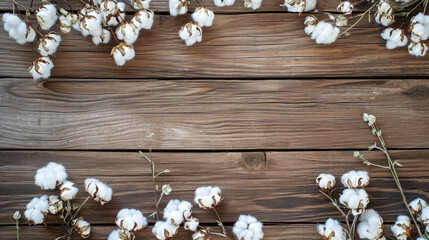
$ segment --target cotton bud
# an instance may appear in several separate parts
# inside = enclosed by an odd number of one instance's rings
[[[94,200],[102,205],[109,202],[112,198],[112,189],[106,184],[94,178],[89,178],[85,180],[85,190]]]
[[[199,225],[199,221],[198,219],[194,217],[190,217],[184,224],[184,229],[186,230],[195,232]]]
[[[340,203],[341,203],[349,209],[352,210],[352,214],[355,216],[362,214],[365,210],[366,207],[369,202],[369,200],[368,195],[364,189],[344,189],[339,199]]]
[[[280,5],[287,7],[289,12],[299,12],[297,13],[307,12],[315,9],[317,2],[317,0],[284,0],[284,4]]]
[[[168,239],[173,237],[177,234],[179,226],[163,221],[157,221],[152,229],[152,233],[154,234],[157,239],[162,240]]]
[[[317,42],[315,43],[322,44],[330,44],[334,42],[335,42],[338,37],[340,30],[336,27],[331,24],[324,21],[320,21],[322,22],[318,22],[313,31],[311,35],[311,38]]]
[[[337,9],[338,11],[344,13],[342,14],[348,15],[352,13],[354,7],[353,4],[348,1],[342,1],[337,7]]]
[[[20,19],[17,15],[8,13],[5,13],[2,18],[2,19],[4,23],[4,29],[8,32],[10,37],[12,38],[20,44],[24,44],[28,42],[33,42],[36,36],[36,34],[34,30],[30,25],[30,23],[26,23]]]
[[[138,30],[144,29],[148,30],[151,29],[152,26],[154,22],[154,13],[152,10],[148,9],[144,9],[136,12],[134,16],[131,20],[131,23],[135,25],[136,26]]]
[[[74,183],[70,181],[66,180],[59,186],[59,193],[62,200],[66,201],[75,199],[76,195],[77,195],[78,189]]]
[[[416,198],[408,204],[408,206],[413,215],[416,216],[420,214],[421,214],[422,209],[428,206],[427,202],[424,200],[420,198]]]
[[[201,229],[202,230],[199,230],[192,234],[192,239],[195,240],[208,240],[213,239],[210,236],[205,230]]]
[[[48,197],[47,195],[44,195],[39,198],[35,197],[26,205],[26,210],[24,213],[25,217],[32,223],[35,224],[39,224],[43,223],[47,215],[49,206]]]
[[[385,41],[386,39],[386,48],[389,49],[393,49],[397,47],[401,47],[406,45],[408,41],[408,40],[403,29],[387,28],[382,32],[381,36]]]
[[[344,186],[344,187],[351,188],[362,188],[366,187],[369,183],[370,178],[367,171],[349,171],[342,176],[341,181]]]
[[[50,32],[44,37],[39,39],[38,44],[38,50],[40,54],[40,55],[44,56],[53,55],[57,50],[57,49],[61,42],[61,37],[60,35],[55,33],[56,32]]]
[[[90,235],[91,229],[90,224],[81,217],[78,218],[73,220],[72,223],[73,228],[75,229],[78,235],[82,238],[88,238]]]
[[[37,172],[35,176],[35,184],[43,189],[49,190],[50,189],[55,189],[57,185],[62,183],[63,181],[67,179],[67,175],[65,167],[62,165],[54,162],[50,162],[45,166],[37,170]],[[42,59],[46,61],[50,60],[50,64],[53,64],[52,63],[49,58],[50,57],[43,57],[39,59]]]
[[[198,204],[200,208],[205,209],[217,207],[221,202],[223,199],[220,188],[219,187],[205,186],[204,187],[200,187],[196,189],[195,194],[194,202]]]
[[[215,6],[220,7],[228,6],[232,6],[235,2],[235,0],[214,0],[214,2]]]
[[[32,62],[32,64],[29,69],[29,74],[33,77],[34,81],[36,81],[40,79],[45,79],[49,78],[51,74],[51,70],[53,69],[54,65],[52,61],[49,57],[41,57]],[[36,180],[36,185],[40,186],[43,189],[54,189],[57,183],[61,183],[67,176],[67,174],[66,174],[64,179],[60,176],[53,175],[49,174],[44,175],[44,176],[36,174],[35,178]]]
[[[64,205],[62,200],[56,195],[50,195],[48,199],[49,206],[48,211],[49,209],[49,213],[54,214],[54,215],[58,213],[63,210]]]
[[[258,7],[259,9],[262,3],[262,0],[244,0],[244,6],[247,8],[252,8],[254,10],[258,9]]]
[[[57,14],[57,10],[54,4],[45,4],[36,10],[37,19],[40,26],[43,30],[49,30],[55,23],[58,18]]]
[[[398,216],[396,221],[394,225],[391,226],[391,229],[394,236],[399,240],[407,240],[408,236],[410,235],[411,227],[411,222],[409,217],[404,215],[399,215],[401,216]]]
[[[202,40],[202,30],[200,26],[198,26],[198,24],[194,22],[190,22],[182,26],[181,30],[179,32],[179,37],[183,40],[184,40],[186,45],[189,46],[190,46],[196,43],[197,42],[201,42]]]
[[[140,231],[142,229],[146,226],[147,226],[147,221],[146,219],[141,212],[141,211],[134,209],[126,209],[126,208],[119,211],[116,218],[116,225],[125,231],[134,232]]]
[[[428,48],[426,44],[422,42],[415,42],[411,41],[411,42],[408,46],[408,51],[411,55],[418,56],[425,56],[426,52],[427,52]]]
[[[335,177],[333,175],[329,174],[325,174],[321,173],[316,179],[316,184],[318,184],[321,189],[321,190],[325,192],[330,190],[333,189],[336,183]]]
[[[193,20],[201,27],[208,27],[212,26],[214,18],[214,12],[204,7],[198,7],[192,15]]]
[[[115,62],[118,66],[122,66],[128,61],[134,58],[135,57],[135,53],[134,48],[130,45],[129,45],[122,42],[120,44],[112,48],[111,55],[114,58]]]
[[[170,185],[167,184],[162,186],[162,190],[163,194],[168,195],[171,193],[172,189],[170,186]]]
[[[422,224],[426,225],[428,228],[429,224],[429,206],[425,207],[422,210],[421,216],[420,216]]]
[[[130,45],[134,43],[137,39],[139,34],[139,31],[137,27],[132,23],[122,23],[116,30],[116,35],[119,40],[124,40],[125,42],[126,43]]]
[[[116,26],[120,23],[124,21],[125,17],[125,3],[121,2],[117,2],[112,0],[104,0],[106,1],[102,1],[100,5],[100,9],[102,14],[102,18],[104,23],[109,26]]]
[[[305,27],[304,30],[307,35],[311,35],[315,28],[318,22],[318,21],[316,17],[312,15],[310,15],[306,17],[304,23]]]
[[[375,124],[376,122],[376,117],[374,115],[366,114],[368,113],[363,113],[363,120],[368,123],[369,126],[371,126]]]
[[[176,199],[174,200],[170,200],[164,210],[164,219],[166,219],[166,222],[176,225],[179,225],[190,218],[192,213],[192,205],[191,203],[186,201],[181,201]]]
[[[346,26],[348,22],[348,20],[345,16],[341,15],[340,15],[336,17],[335,21],[335,25],[339,27]]]
[[[83,12],[87,12],[85,14],[85,16],[80,19],[80,28],[83,36],[87,36],[90,35],[94,36],[98,36],[102,35],[103,31],[102,24],[102,17],[98,10],[92,9],[88,9]]]
[[[138,10],[149,9],[149,5],[151,1],[152,0],[131,0],[131,4],[133,5],[136,10]]]
[[[383,236],[383,220],[380,216],[376,211],[372,209],[368,209],[360,216],[359,221],[360,221],[358,225],[357,226],[357,231],[361,239],[378,240],[385,239]]]
[[[135,238],[135,236],[133,232],[130,232],[119,229],[115,229],[117,230],[113,230],[109,235],[107,240],[134,240]]]
[[[183,14],[187,13],[188,1],[189,0],[169,0],[169,11],[171,16],[183,15]]]
[[[236,235],[237,239],[250,240],[259,240],[263,238],[264,237],[264,233],[262,229],[263,225],[261,222],[260,222],[254,217],[250,215],[240,215],[237,221],[234,225],[233,229],[233,233]]]
[[[381,0],[378,5],[378,10],[375,18],[376,22],[384,26],[388,26],[392,24],[394,21],[393,9],[390,3],[387,2],[387,0]]]
[[[18,211],[16,211],[13,216],[14,219],[16,220],[20,220],[21,216],[21,213]]]
[[[322,237],[325,240],[347,240],[347,236],[345,232],[340,224],[337,220],[330,218],[328,218],[325,223],[326,224],[318,224],[317,227],[318,232]]]

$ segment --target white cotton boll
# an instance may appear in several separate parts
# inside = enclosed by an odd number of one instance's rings
[[[425,15],[421,12],[420,12],[411,19],[411,25],[418,22],[424,25],[429,25],[429,15]]]
[[[24,213],[25,217],[31,222],[35,224],[39,224],[43,223],[44,220],[47,215],[49,207],[48,196],[44,195],[39,198],[38,197],[34,197],[26,206],[26,210]]]
[[[201,27],[208,27],[212,26],[214,18],[214,12],[204,7],[198,7],[192,15],[193,20]]]
[[[411,27],[412,29],[412,33],[411,31],[413,41],[418,42],[422,40],[427,40],[429,35],[429,25],[425,25],[419,22],[415,22],[417,23],[413,23]]]
[[[376,123],[376,117],[374,115],[366,114],[368,113],[363,113],[363,120],[368,123],[368,126],[371,126]]]
[[[344,187],[351,188],[362,188],[366,187],[369,183],[370,178],[367,171],[350,171],[342,175],[341,181],[344,186]]]
[[[170,15],[175,16],[180,15],[182,15],[188,12],[187,11],[188,0],[169,0],[169,11]]]
[[[423,224],[427,226],[429,226],[429,206],[425,207],[424,207],[421,212],[421,216],[420,216],[422,223]]]
[[[283,6],[287,7],[289,12],[299,12],[297,13],[307,12],[315,9],[317,2],[317,0],[285,0],[284,3],[285,4],[280,5]]]
[[[427,202],[424,200],[420,198],[416,198],[408,204],[408,206],[414,216],[418,216],[416,215],[421,214],[422,209],[428,206]]]
[[[151,0],[131,0],[131,2],[136,10],[150,9],[149,8]]]
[[[99,45],[101,43],[106,44],[110,41],[111,35],[110,31],[106,29],[103,29],[103,34],[99,36],[94,36],[93,35],[92,40],[95,45]]]
[[[35,184],[43,189],[55,189],[57,185],[62,183],[63,181],[67,179],[67,175],[65,167],[61,164],[53,162],[49,162],[47,165],[37,170],[35,177]],[[40,64],[39,68],[35,67],[34,71],[39,72],[42,77],[45,78],[43,73],[44,68],[52,69],[53,65],[53,64],[49,57],[41,57],[35,61],[40,60]],[[42,64],[52,65],[52,67],[46,67]],[[30,71],[31,73],[31,68]]]
[[[27,27],[26,42],[33,42],[35,40],[36,34],[35,30],[31,27]]]
[[[179,226],[163,221],[157,221],[152,229],[152,233],[154,234],[157,239],[162,240],[168,239],[173,237],[177,234]]]
[[[392,24],[394,21],[394,16],[393,14],[389,15],[378,12],[377,13],[375,19],[377,23],[378,23],[384,26],[388,26]]]
[[[325,239],[334,240],[347,240],[346,232],[345,232],[340,224],[337,220],[330,218],[326,220],[325,224],[318,224],[317,226],[317,230],[320,235]]]
[[[193,217],[189,218],[184,224],[184,229],[190,231],[195,232],[197,229],[199,225],[199,220],[197,218]]]
[[[337,10],[342,13],[346,15],[348,15],[352,13],[354,7],[353,4],[348,1],[343,1],[337,6]]]
[[[321,173],[316,179],[316,184],[318,184],[321,189],[324,190],[324,191],[333,189],[336,183],[335,177],[333,175],[329,174],[325,174]]]
[[[152,26],[154,22],[154,13],[152,10],[149,9],[145,9],[137,11],[134,16],[131,20],[131,24],[132,23],[136,26],[138,30],[144,29],[148,30],[151,29]]]
[[[106,184],[94,178],[89,178],[85,180],[85,190],[94,200],[102,205],[103,205],[111,200],[113,192],[111,188]]]
[[[49,209],[48,207],[49,213],[56,215],[54,214],[56,214],[63,210],[64,205],[62,200],[56,195],[51,195],[48,200],[49,204]]]
[[[5,13],[2,18],[2,19],[4,23],[4,29],[8,32],[10,37],[12,38],[20,44],[24,44],[28,42],[33,42],[36,36],[36,34],[33,28],[23,21],[17,16],[13,14],[7,13]]]
[[[244,6],[247,8],[252,8],[254,10],[258,9],[258,7],[259,9],[262,3],[262,0],[244,0]]]
[[[126,43],[130,45],[134,43],[137,39],[139,34],[139,31],[137,27],[132,23],[122,23],[116,30],[116,35],[119,40],[124,40],[125,42]]]
[[[166,221],[167,222],[172,224],[179,225],[190,218],[192,213],[192,205],[190,202],[177,200],[178,199],[173,199],[175,200],[170,200],[164,210],[164,214],[163,216]]]
[[[35,183],[43,189],[54,189],[58,184],[63,182],[67,177],[65,170],[56,172],[52,169],[45,169],[39,173],[39,168],[35,177]],[[52,61],[49,57],[40,57],[33,62],[29,69],[29,74],[33,77],[34,81],[41,79],[45,79],[49,78],[51,74],[51,70],[53,69],[54,65]]]
[[[2,20],[4,24],[4,27],[5,31],[9,32],[10,30],[11,29],[17,27],[22,21],[17,15],[9,13],[5,13],[2,17]]]
[[[71,27],[78,22],[78,18],[77,14],[74,14],[70,13],[63,9],[60,9],[61,15],[59,16],[60,26],[60,31],[64,33],[68,33],[71,31]]]
[[[73,228],[75,229],[78,235],[82,238],[88,238],[90,234],[91,230],[90,224],[81,217],[78,218],[73,220],[72,223]]]
[[[422,42],[415,42],[411,41],[411,42],[408,46],[408,51],[411,55],[418,56],[425,56],[426,52],[427,52],[428,48],[426,44]]]
[[[42,5],[39,9],[36,10],[37,19],[40,26],[43,30],[49,30],[55,23],[58,18],[57,14],[57,10],[55,6],[56,5],[50,4],[44,4],[46,5]]]
[[[198,26],[198,24],[194,22],[190,22],[182,26],[181,30],[179,32],[179,37],[183,40],[184,40],[186,45],[189,46],[190,46],[196,43],[197,42],[201,42],[202,40],[202,30],[200,26]]]
[[[206,240],[211,239],[211,238],[207,232],[204,230],[202,229],[197,231],[192,234],[192,239],[195,240]]]
[[[107,240],[134,240],[135,238],[134,234],[135,233],[126,231],[119,229],[115,229],[117,230],[113,230],[109,235]]]
[[[78,192],[78,189],[74,183],[70,181],[66,180],[59,186],[59,191],[61,199],[65,201],[75,199],[76,196]]]
[[[391,226],[391,230],[394,236],[399,240],[407,240],[411,230],[411,222],[409,217],[405,215],[402,215],[398,216],[396,221],[395,221],[394,225]]]
[[[107,1],[103,1],[100,5],[100,9],[102,14],[103,23],[109,26],[116,26],[120,23],[124,21],[125,17],[125,4],[122,2],[118,2],[111,0],[105,0]]]
[[[304,23],[305,27],[304,30],[307,35],[311,35],[314,30],[316,25],[318,21],[316,17],[312,15],[310,15],[306,17]]]
[[[102,19],[101,15],[97,10],[91,9],[92,10],[87,10],[86,15],[80,19],[80,28],[83,36],[87,36],[90,35],[94,36],[98,36],[102,35],[103,31],[102,24]]]
[[[339,28],[335,27],[332,24],[322,21],[316,24],[316,26],[312,33],[311,38],[317,42],[315,43],[322,44],[330,44],[334,42],[335,42],[338,37],[340,31]]]
[[[382,238],[383,236],[383,220],[380,216],[376,211],[372,209],[368,209],[361,215],[359,219],[360,221],[357,227],[357,231],[361,239],[378,240]]]
[[[112,47],[111,55],[114,59],[117,66],[122,66],[128,61],[134,58],[135,57],[135,53],[134,48],[130,45],[123,43],[121,43],[113,48]]]
[[[134,209],[128,209],[124,208],[126,209],[121,209],[118,213],[115,221],[117,226],[126,231],[136,232],[139,231],[144,228],[148,224],[146,219],[141,212],[141,211]]]
[[[386,48],[389,49],[393,49],[397,47],[401,47],[406,45],[408,42],[408,40],[405,34],[403,29],[388,28],[384,30],[381,35],[383,39],[387,41],[386,44]]]
[[[263,229],[262,231],[263,224],[260,222],[254,217],[250,215],[240,215],[237,221],[234,225],[233,229],[233,233],[237,236],[238,239],[247,240],[259,240],[263,238],[264,236]]]
[[[223,199],[221,193],[220,187],[204,186],[196,189],[195,194],[194,202],[198,204],[200,208],[206,209],[211,208],[218,206]]]
[[[344,189],[339,199],[340,203],[341,203],[352,211],[352,214],[355,216],[362,214],[365,210],[366,207],[369,202],[369,200],[368,195],[364,189]]]
[[[54,32],[50,32],[44,37],[39,39],[38,46],[38,50],[40,54],[40,55],[44,56],[53,55],[57,50],[57,49],[61,42],[61,36],[57,34]]]
[[[228,6],[232,6],[235,2],[235,0],[214,0],[214,2],[215,6],[220,7]]]

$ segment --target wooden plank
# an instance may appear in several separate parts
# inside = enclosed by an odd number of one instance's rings
[[[429,148],[429,122],[428,115],[429,83],[425,80],[231,80],[173,80],[169,81],[149,80],[68,80],[48,81],[40,88],[35,87],[31,79],[1,79],[0,84],[0,148],[7,149],[157,149],[201,150],[250,149],[348,149],[365,148],[376,140],[362,119],[362,112],[376,114],[389,146],[393,148]],[[156,135],[149,142],[145,137],[149,129]]]
[[[364,21],[353,30],[351,36],[345,37],[330,46],[318,45],[303,32],[304,17],[290,14],[239,14],[235,15],[217,15],[213,27],[204,29],[203,42],[188,48],[177,34],[182,25],[189,21],[189,16],[174,17],[157,15],[152,31],[142,31],[140,39],[135,43],[136,57],[122,68],[116,67],[110,53],[114,40],[107,46],[94,46],[89,38],[85,38],[75,31],[64,37],[54,60],[53,77],[78,78],[283,78],[306,77],[394,77],[427,77],[429,72],[429,63],[426,57],[419,58],[411,56],[405,48],[390,50],[385,49],[385,42],[380,36],[383,27],[373,23],[369,24]],[[28,77],[28,68],[34,58],[29,45],[19,45],[9,38],[5,31],[0,31],[0,54],[5,57],[0,59],[0,77]],[[321,18],[326,18],[326,15],[317,15]]]
[[[192,201],[196,187],[206,185],[217,185],[222,188],[225,199],[219,210],[224,222],[233,223],[240,214],[252,214],[265,223],[314,223],[323,221],[329,217],[341,217],[319,192],[314,182],[320,172],[329,172],[338,177],[349,170],[366,170],[370,172],[371,181],[367,189],[371,201],[369,207],[378,210],[386,222],[394,222],[398,214],[406,214],[395,185],[387,170],[374,167],[367,167],[353,157],[351,151],[306,151],[304,152],[267,152],[264,160],[263,154],[234,152],[228,153],[183,153],[179,152],[153,153],[151,158],[156,161],[158,169],[172,169],[171,173],[158,179],[160,185],[170,183],[174,191],[161,204],[162,210],[167,200],[175,198]],[[82,216],[97,224],[111,224],[120,208],[139,208],[147,216],[154,211],[151,178],[147,162],[137,152],[43,151],[0,151],[0,225],[11,224],[10,216],[17,210],[24,211],[26,203],[36,196],[54,193],[40,190],[34,183],[34,177],[36,170],[51,161],[62,162],[66,167],[70,178],[82,191],[85,178],[94,177],[106,182],[114,189],[113,200],[102,207],[91,201],[82,208]],[[421,189],[429,189],[429,150],[409,151],[392,151],[392,157],[405,166],[398,171],[407,197],[411,200],[417,197],[429,199],[429,193]],[[215,217],[212,212],[195,208],[193,212],[203,223],[215,223]],[[380,152],[363,152],[367,158],[379,164],[386,162]],[[83,191],[78,194],[77,202],[81,202],[87,195]],[[50,218],[49,223],[59,222],[54,218]]]

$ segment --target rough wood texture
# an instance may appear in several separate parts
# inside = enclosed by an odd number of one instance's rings
[[[217,150],[234,149],[322,149],[345,148],[350,149],[365,148],[376,140],[361,117],[363,112],[376,113],[390,148],[429,148],[429,126],[427,117],[429,106],[429,83],[425,80],[235,80],[173,80],[169,81],[143,80],[68,80],[48,81],[40,88],[35,87],[31,79],[1,79],[0,84],[0,123],[0,148],[37,149],[149,149],[174,149],[183,150],[196,149]],[[149,129],[156,134],[149,143],[145,137]]]
[[[191,47],[186,47],[184,43],[178,36],[178,32],[182,25],[189,21],[189,16],[174,17],[166,16],[157,16],[152,31],[142,31],[139,39],[135,44],[136,58],[122,67],[117,67],[110,55],[114,40],[107,46],[94,46],[89,38],[85,38],[75,31],[64,37],[54,60],[55,66],[52,77],[81,78],[270,78],[319,77],[405,77],[428,76],[429,63],[426,57],[418,58],[411,56],[405,48],[390,50],[385,49],[385,42],[380,36],[383,27],[372,23],[360,24],[352,31],[352,35],[327,46],[318,45],[303,32],[304,17],[290,14],[257,14],[239,15],[217,15],[213,28],[204,28],[203,42]],[[0,31],[0,52],[2,56],[14,56],[0,58],[0,77],[28,77],[28,68],[34,58],[29,45],[19,45],[8,37],[4,31]],[[326,18],[326,15],[317,15],[321,18]]]
[[[313,152],[267,152],[265,160],[262,154],[255,154],[249,162],[249,154],[240,152],[224,153],[152,153],[152,158],[156,161],[158,169],[172,169],[171,173],[159,178],[159,185],[170,183],[174,191],[166,200],[174,198],[192,201],[195,187],[206,185],[217,185],[221,187],[225,200],[219,209],[224,221],[230,224],[236,221],[239,214],[252,214],[265,223],[315,223],[323,221],[328,217],[339,217],[338,213],[318,191],[314,181],[320,172],[329,172],[340,178],[343,173],[352,170],[361,169],[370,171],[371,181],[367,189],[371,201],[369,207],[378,210],[388,224],[394,221],[397,215],[406,213],[399,195],[387,170],[374,167],[367,167],[353,157],[351,151],[325,151]],[[136,152],[122,152],[38,151],[34,152],[24,151],[1,151],[0,186],[0,196],[0,225],[11,224],[10,218],[16,210],[24,211],[26,203],[36,196],[55,193],[41,190],[34,183],[34,175],[37,169],[52,161],[61,162],[66,166],[70,180],[76,183],[81,190],[77,202],[81,202],[87,195],[83,190],[83,183],[86,177],[95,177],[108,183],[114,190],[113,200],[102,207],[91,201],[83,207],[82,216],[97,224],[112,224],[118,210],[125,207],[141,209],[146,216],[154,210],[150,171],[147,162]],[[392,151],[392,158],[402,163],[405,167],[398,169],[407,196],[411,200],[417,197],[429,199],[429,193],[423,190],[429,187],[429,172],[429,150],[417,151]],[[214,213],[194,207],[194,214],[201,222],[215,224]],[[385,160],[380,152],[362,152],[366,157],[376,163],[384,164]],[[51,218],[50,223],[58,222]],[[162,208],[167,203],[163,201]]]

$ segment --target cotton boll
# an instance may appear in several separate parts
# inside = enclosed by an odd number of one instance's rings
[[[78,218],[73,220],[72,223],[73,228],[75,229],[78,235],[82,238],[88,238],[90,235],[91,229],[90,224],[81,217]]]
[[[56,195],[50,195],[48,199],[49,206],[48,211],[49,209],[49,213],[54,214],[54,215],[58,213],[63,210],[64,205],[62,200]]]
[[[67,175],[65,167],[61,164],[56,163],[54,162],[50,162],[45,166],[37,170],[35,177],[35,184],[43,189],[55,189],[57,185],[62,183],[63,181],[67,179]],[[34,71],[40,74],[42,78],[47,78],[45,73],[44,68],[50,69],[52,70],[53,64],[49,57],[42,57],[33,62]],[[35,62],[40,64],[40,67],[34,66]],[[42,65],[52,65],[52,67]],[[30,70],[31,73],[31,67]]]
[[[69,33],[71,30],[72,25],[77,23],[78,19],[78,17],[76,14],[70,13],[65,10],[61,8],[60,10],[61,14],[59,17],[60,25],[60,31],[64,33]]]
[[[56,52],[59,45],[61,41],[61,36],[57,34],[54,32],[50,32],[44,37],[39,39],[38,44],[38,50],[40,54],[40,55],[45,56],[52,55]]]
[[[53,169],[45,169],[39,173],[39,168],[35,177],[35,183],[43,189],[55,189],[56,185],[63,182],[67,177],[65,170],[56,172],[56,168]],[[33,77],[34,81],[41,79],[45,79],[49,78],[51,74],[51,70],[53,69],[54,65],[52,61],[49,57],[40,57],[33,62],[29,69],[29,74]]]
[[[317,42],[315,43],[322,44],[330,44],[336,41],[340,31],[336,26],[335,28],[332,24],[322,21],[318,23],[317,24],[312,33],[311,38]]]
[[[408,204],[408,206],[413,215],[416,216],[419,214],[421,214],[422,209],[428,206],[427,202],[424,200],[420,198],[416,198]]]
[[[316,17],[312,15],[310,15],[306,17],[304,23],[305,27],[304,30],[307,35],[311,35],[314,30],[316,25],[317,25],[318,21]]]
[[[126,44],[122,42],[123,43],[121,43],[113,48],[111,52],[111,57],[112,55],[115,61],[118,66],[122,66],[128,61],[134,58],[135,57],[135,53],[134,48],[130,45]]]
[[[9,13],[5,13],[2,17],[2,20],[4,24],[4,27],[5,31],[9,32],[11,28],[16,28],[22,21],[17,15]]]
[[[352,13],[353,12],[353,8],[354,8],[353,4],[348,1],[343,1],[337,6],[337,10],[342,13],[346,15],[348,15]]]
[[[33,42],[35,40],[36,34],[35,30],[32,27],[28,26],[27,27],[26,42]]]
[[[47,215],[49,207],[48,196],[44,195],[39,198],[38,197],[34,197],[26,206],[26,210],[24,213],[25,217],[31,222],[35,224],[39,224],[43,223],[45,218]]]
[[[141,211],[134,209],[128,209],[124,208],[126,209],[121,209],[118,213],[115,221],[118,227],[119,227],[125,231],[134,232],[140,231],[142,229],[148,224],[146,219],[141,212]]]
[[[389,49],[393,49],[397,47],[401,47],[406,45],[408,41],[403,29],[388,28],[384,30],[381,35],[383,39],[387,41],[386,44],[386,48]]]
[[[198,7],[192,15],[193,20],[201,27],[208,27],[212,26],[214,18],[214,12],[204,7]]]
[[[205,186],[204,187],[200,187],[196,189],[195,194],[194,202],[198,204],[200,208],[204,209],[213,208],[219,205],[223,199],[220,188],[219,187]]]
[[[351,188],[362,188],[366,187],[369,183],[370,178],[369,177],[368,172],[364,171],[350,171],[342,175],[341,181],[344,186],[344,187]]]
[[[49,30],[55,23],[58,18],[57,14],[57,10],[55,6],[56,5],[50,4],[44,4],[46,5],[42,5],[39,9],[36,10],[37,19],[40,26],[43,30]]]
[[[181,201],[176,199],[174,200],[170,200],[164,210],[164,219],[166,219],[166,222],[176,225],[179,225],[190,218],[192,213],[192,204],[186,201]]]
[[[90,35],[94,36],[98,36],[102,35],[103,31],[102,24],[102,17],[98,10],[92,9],[89,10],[87,10],[86,15],[80,19],[80,28],[83,36],[87,36]]]
[[[317,226],[317,230],[319,234],[324,238],[322,239],[337,240],[347,240],[346,232],[344,231],[342,227],[338,221],[331,218],[330,218],[326,220],[325,224],[318,224]]]
[[[179,226],[163,221],[157,221],[154,226],[152,230],[152,232],[155,236],[157,239],[162,240],[168,239],[173,237],[177,234]]]
[[[195,232],[197,229],[199,225],[199,221],[198,219],[194,217],[190,217],[184,224],[184,229],[186,230]]]
[[[285,0],[284,3],[285,4],[280,5],[283,6],[287,7],[289,12],[299,12],[297,13],[307,12],[315,9],[317,2],[317,0]]]
[[[17,16],[15,14],[5,13],[2,18],[2,19],[4,23],[4,29],[8,32],[10,37],[12,38],[20,44],[24,44],[28,42],[33,42],[35,38],[36,34],[33,28],[32,27],[31,28],[29,22],[28,24],[23,21]]]
[[[131,0],[131,4],[133,4],[134,8],[137,10],[149,9],[149,7],[151,0]]]
[[[182,15],[188,12],[187,11],[188,0],[169,0],[169,9],[170,15],[175,16],[180,15]]]
[[[396,222],[395,220],[395,224],[391,226],[391,229],[394,236],[399,240],[407,240],[408,236],[410,235],[411,227],[411,222],[409,217],[405,215],[401,215],[399,216],[398,216]]]
[[[135,238],[134,234],[135,233],[126,231],[119,229],[115,229],[117,230],[113,230],[109,235],[107,240],[134,240]]]
[[[336,181],[334,176],[330,174],[325,174],[321,173],[316,179],[316,182],[323,191],[327,191],[333,189],[333,188],[335,185]]]
[[[65,201],[75,199],[76,195],[77,195],[78,189],[74,183],[70,181],[66,180],[59,186],[59,191],[61,199]]]
[[[131,23],[135,25],[136,26],[138,30],[144,29],[148,30],[151,29],[152,26],[154,22],[154,13],[152,10],[148,9],[145,9],[137,11],[131,21]]]
[[[204,230],[202,229],[197,231],[192,234],[192,239],[195,240],[209,240],[211,239],[210,235]]]
[[[263,238],[264,236],[263,229],[262,231],[263,224],[260,222],[254,217],[250,215],[240,215],[237,221],[234,225],[233,229],[233,233],[235,234],[238,239],[249,240],[259,240]]]
[[[215,6],[220,7],[228,6],[232,6],[235,2],[235,0],[214,0],[214,2]]]
[[[132,23],[122,23],[116,30],[116,35],[119,40],[124,40],[125,42],[126,43],[130,45],[134,43],[137,39],[139,34],[139,31],[137,27]]]
[[[258,7],[259,9],[262,3],[262,0],[244,0],[244,6],[247,8],[252,8],[254,10],[258,9]]]
[[[199,27],[197,23],[193,22],[190,22],[182,26],[181,30],[179,32],[179,37],[183,40],[184,40],[187,46],[190,46],[196,43],[197,42],[201,42],[202,40],[202,31],[201,27]]]
[[[421,216],[420,216],[422,224],[426,225],[428,228],[429,224],[429,206],[425,207],[422,210]]]
[[[111,0],[105,0],[100,4],[100,8],[102,15],[103,23],[109,26],[116,26],[120,23],[124,21],[125,17],[125,4],[122,2],[118,2]]]
[[[99,36],[94,36],[93,35],[92,40],[95,45],[99,45],[100,43],[107,44],[110,40],[111,35],[110,31],[104,28],[103,30],[103,34]]]
[[[408,46],[408,51],[411,55],[418,56],[425,56],[426,53],[428,48],[426,44],[422,42],[417,42],[411,41],[411,42]]]
[[[363,120],[368,123],[368,126],[371,126],[375,124],[376,122],[376,117],[373,115],[365,113],[363,113]]]
[[[369,200],[368,195],[364,189],[344,189],[338,201],[351,210],[352,210],[352,214],[355,216],[362,214],[365,210],[366,207],[369,202]]]
[[[360,221],[358,225],[357,226],[357,231],[361,239],[378,240],[382,238],[383,236],[383,220],[380,216],[376,211],[372,209],[368,209],[361,215],[359,219]]]
[[[387,2],[387,0],[381,0],[377,6],[378,8],[378,10],[375,18],[376,22],[384,26],[388,26],[392,24],[394,21],[393,9],[390,3]]]
[[[94,178],[89,178],[85,180],[85,190],[94,200],[102,205],[109,202],[112,198],[112,189],[106,184]]]

